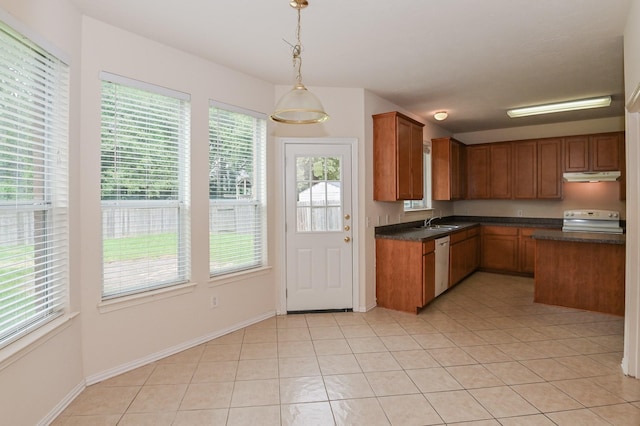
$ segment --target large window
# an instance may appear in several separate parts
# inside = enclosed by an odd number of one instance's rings
[[[68,207],[67,203],[68,139],[68,110],[69,86],[68,65],[0,21],[0,347],[5,345],[50,320],[64,313],[66,306],[68,279]]]
[[[210,272],[212,276],[263,266],[266,262],[265,199],[265,157],[266,119],[264,115],[220,104],[212,104],[210,108],[209,147],[209,187],[210,209],[209,219],[210,237]]]
[[[189,274],[189,218],[186,207],[188,203],[189,145],[189,125],[190,107],[188,95],[103,73],[102,77],[101,150],[101,183],[103,250],[103,299],[111,298],[186,282]]]

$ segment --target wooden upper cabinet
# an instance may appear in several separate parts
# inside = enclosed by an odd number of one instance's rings
[[[566,137],[564,142],[565,146],[564,151],[565,158],[564,165],[564,171],[569,172],[612,171],[617,171],[621,170],[621,158],[624,158],[620,151],[621,147],[621,141],[624,137],[622,132]]]
[[[511,198],[511,145],[508,143],[491,143],[493,144],[472,145],[466,147],[467,169],[467,198],[472,199],[483,199],[494,198],[496,199]]]
[[[490,163],[489,184],[490,198],[495,199],[509,199],[512,197],[511,188],[512,179],[511,172],[511,143],[497,143],[491,144],[490,151]]]
[[[423,198],[423,133],[422,129],[424,125],[398,112],[390,112],[373,116],[374,152],[374,200],[382,201],[419,200]]]
[[[467,198],[472,199],[486,199],[490,197],[490,172],[490,147],[488,143],[481,145],[471,145],[466,147],[467,169]]]
[[[548,138],[537,141],[537,193],[536,198],[541,199],[563,199],[562,171],[562,164],[563,142],[563,138]]]
[[[431,152],[432,164],[432,198],[435,200],[458,200],[464,198],[464,172],[466,168],[464,161],[464,145],[460,142],[450,137],[432,139],[432,148]]]
[[[620,156],[619,154],[621,133],[607,133],[609,134],[593,135],[589,137],[589,142],[591,166],[591,170],[596,171],[618,171],[621,169],[620,164]]]
[[[513,198],[518,199],[533,199],[537,198],[538,166],[538,145],[536,141],[520,141],[512,143],[512,152],[513,158],[512,162],[513,168]]]
[[[565,153],[564,158],[564,171],[569,172],[583,172],[589,170],[589,140],[588,136],[573,136],[565,138],[564,145],[564,149]]]

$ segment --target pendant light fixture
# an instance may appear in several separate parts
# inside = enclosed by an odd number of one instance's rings
[[[302,59],[301,55],[302,51],[302,47],[300,39],[301,17],[301,10],[309,5],[307,0],[292,0],[288,4],[297,10],[297,29],[296,33],[297,41],[296,45],[292,48],[293,56],[293,63],[296,73],[296,82],[292,90],[285,94],[276,105],[275,112],[269,117],[274,121],[289,124],[314,124],[326,121],[329,117],[318,98],[305,87],[302,82],[301,69]]]

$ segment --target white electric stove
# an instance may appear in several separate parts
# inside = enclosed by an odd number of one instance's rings
[[[586,209],[582,210],[568,210],[563,213],[563,224],[562,231],[567,232],[590,232],[616,234],[622,234],[623,230],[620,224],[620,215],[618,211],[601,210]]]

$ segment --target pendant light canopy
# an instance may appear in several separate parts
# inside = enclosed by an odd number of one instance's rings
[[[275,112],[269,117],[274,121],[289,124],[314,124],[326,121],[329,117],[318,98],[306,88],[302,82],[301,69],[302,58],[301,57],[302,48],[300,38],[300,34],[301,10],[309,5],[307,0],[293,0],[288,4],[297,10],[297,32],[296,30],[297,43],[293,48],[293,65],[296,71],[296,82],[292,90],[285,94],[276,105]]]

